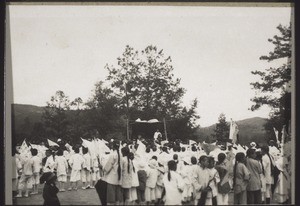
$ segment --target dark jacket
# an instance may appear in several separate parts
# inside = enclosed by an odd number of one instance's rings
[[[44,205],[47,206],[59,206],[60,204],[59,200],[57,196],[57,194],[59,190],[54,184],[51,184],[45,183],[43,190]]]

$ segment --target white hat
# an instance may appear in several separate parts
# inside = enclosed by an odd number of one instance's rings
[[[58,142],[62,141],[60,138],[56,141]]]
[[[151,159],[148,164],[149,164],[149,167],[152,168],[156,168],[157,166],[157,161],[155,159]]]
[[[256,147],[257,146],[255,142],[251,142],[250,145],[252,147]]]
[[[140,169],[144,169],[146,166],[145,162],[141,160],[138,162],[138,168]]]

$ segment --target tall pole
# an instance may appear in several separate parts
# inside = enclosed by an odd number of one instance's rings
[[[125,84],[125,88],[126,102],[127,117],[127,128],[126,126],[127,130],[127,140],[129,140],[129,103],[127,91],[127,81]]]
[[[166,139],[167,140],[168,140],[167,135],[166,121],[164,117],[163,119],[164,125],[164,131]]]

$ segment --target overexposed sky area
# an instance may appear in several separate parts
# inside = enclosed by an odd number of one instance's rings
[[[105,64],[117,65],[117,59],[128,45],[140,50],[151,44],[163,49],[166,56],[172,56],[175,76],[181,78],[181,85],[188,90],[183,98],[184,105],[190,105],[193,98],[198,98],[199,104],[197,111],[201,117],[199,121],[201,126],[208,126],[217,122],[220,113],[225,113],[227,119],[239,120],[252,117],[267,117],[270,109],[265,107],[255,112],[248,110],[252,104],[250,100],[255,94],[249,83],[259,79],[251,74],[254,69],[262,70],[271,66],[279,65],[283,62],[270,63],[259,60],[259,56],[267,54],[273,49],[273,45],[266,40],[279,33],[276,28],[279,24],[288,25],[291,19],[291,8],[287,7],[213,7],[191,6],[81,6],[63,6],[9,5],[12,58],[13,92],[14,103],[29,104],[43,106],[57,90],[62,90],[72,100],[80,96],[85,102],[91,96],[96,82],[100,80],[104,80],[108,73],[104,68]]]

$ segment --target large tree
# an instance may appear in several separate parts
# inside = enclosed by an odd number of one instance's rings
[[[91,97],[86,104],[87,108],[86,113],[86,117],[87,121],[85,126],[87,131],[97,131],[97,135],[98,133],[101,138],[109,137],[107,136],[111,133],[118,133],[120,129],[123,130],[125,129],[123,117],[120,117],[119,105],[120,99],[117,98],[111,89],[105,87],[103,82],[99,80],[99,82],[95,84],[95,88]],[[120,136],[116,138],[121,138]]]
[[[218,122],[216,125],[216,129],[215,127],[213,137],[219,141],[227,141],[225,140],[229,139],[229,130],[230,126],[226,120],[226,117],[224,113],[222,113],[219,115]]]
[[[69,120],[68,122],[66,111],[70,109],[70,102],[69,97],[65,95],[63,91],[58,91],[54,94],[56,95],[51,96],[50,101],[47,102],[47,105],[44,110],[42,117],[46,131],[47,136],[53,138],[67,138],[68,134],[67,130],[68,132]]]
[[[140,52],[126,45],[126,48],[122,56],[117,58],[118,62],[117,66],[106,66],[109,72],[107,79],[111,82],[111,86],[121,100],[121,106],[127,108],[135,108],[135,109],[143,112],[144,118],[159,117],[177,117],[179,109],[182,109],[181,104],[181,99],[185,92],[184,88],[180,87],[180,79],[174,77],[171,57],[165,57],[163,50],[159,50],[154,46],[149,46]]]
[[[270,118],[277,130],[281,131],[283,125],[287,125],[287,129],[291,118],[291,57],[292,53],[291,40],[292,36],[291,27],[291,23],[289,26],[285,26],[279,25],[277,28],[280,33],[272,38],[267,40],[274,45],[274,50],[267,55],[260,56],[260,59],[269,62],[281,60],[285,60],[287,62],[278,67],[273,67],[267,68],[262,71],[252,71],[252,74],[258,76],[261,80],[251,83],[252,87],[256,92],[255,97],[251,99],[254,103],[251,108],[252,111],[259,109],[262,105],[268,105],[271,109]],[[270,126],[267,126],[267,129],[270,129]]]
[[[126,114],[129,119],[133,120],[138,118],[145,119],[149,119],[156,118],[160,120],[164,118],[174,123],[169,123],[169,130],[175,138],[186,138],[191,136],[197,126],[196,121],[199,117],[196,113],[197,102],[196,98],[192,103],[190,108],[184,107],[182,103],[182,98],[185,93],[185,89],[180,86],[180,79],[175,77],[173,73],[174,69],[172,65],[172,60],[170,56],[166,57],[163,51],[154,46],[150,45],[141,51],[136,50],[130,46],[126,46],[125,50],[121,56],[117,58],[118,62],[116,66],[112,65],[105,65],[109,73],[107,79],[110,84],[110,87],[116,95],[116,97],[120,100],[118,104],[120,109]]]

